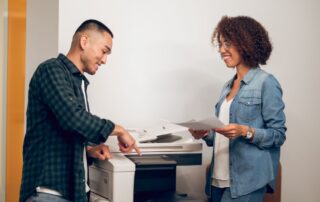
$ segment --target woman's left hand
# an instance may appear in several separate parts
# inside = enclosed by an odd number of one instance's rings
[[[216,128],[215,130],[216,132],[221,134],[230,139],[233,139],[240,136],[245,136],[247,132],[248,128],[248,126],[236,124],[230,124],[222,128]]]

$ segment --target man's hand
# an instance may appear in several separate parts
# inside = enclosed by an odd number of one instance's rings
[[[103,160],[112,158],[110,151],[108,146],[102,143],[100,145],[94,146],[87,146],[86,149],[88,155],[94,158],[96,158],[100,160]]]
[[[208,131],[206,130],[197,130],[189,129],[189,131],[195,139],[199,139],[205,137],[208,133]]]
[[[129,153],[134,149],[137,153],[138,155],[142,155],[141,154],[139,147],[136,145],[136,141],[135,140],[125,129],[118,125],[116,125],[114,130],[112,134],[112,135],[116,135],[119,143],[119,148],[121,152],[125,153]]]

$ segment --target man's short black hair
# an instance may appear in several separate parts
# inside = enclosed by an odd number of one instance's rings
[[[94,19],[89,19],[85,21],[78,27],[78,28],[75,33],[75,34],[81,32],[85,30],[97,30],[102,32],[104,31],[110,34],[113,39],[113,34],[112,32],[106,25],[99,21]]]

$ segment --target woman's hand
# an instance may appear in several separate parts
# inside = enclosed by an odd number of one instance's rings
[[[222,128],[216,128],[215,130],[216,132],[221,134],[230,139],[233,139],[237,137],[241,136],[245,137],[247,133],[249,127],[244,125],[236,124],[230,124]]]
[[[204,137],[207,136],[208,132],[208,130],[197,130],[189,129],[189,131],[195,139],[199,139]]]

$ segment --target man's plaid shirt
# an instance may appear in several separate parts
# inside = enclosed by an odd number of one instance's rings
[[[87,201],[85,189],[85,177],[83,159],[84,146],[89,142],[97,144],[105,142],[108,136],[113,130],[115,126],[111,121],[100,118],[86,111],[84,96],[80,86],[83,79],[85,82],[85,88],[89,84],[88,80],[84,77],[72,62],[65,56],[61,54],[56,58],[48,60],[39,65],[30,82],[29,88],[27,114],[27,128],[23,148],[23,173],[20,194],[20,201],[25,201],[28,197],[34,193],[37,186],[43,186],[58,191],[67,199],[73,201]]]

